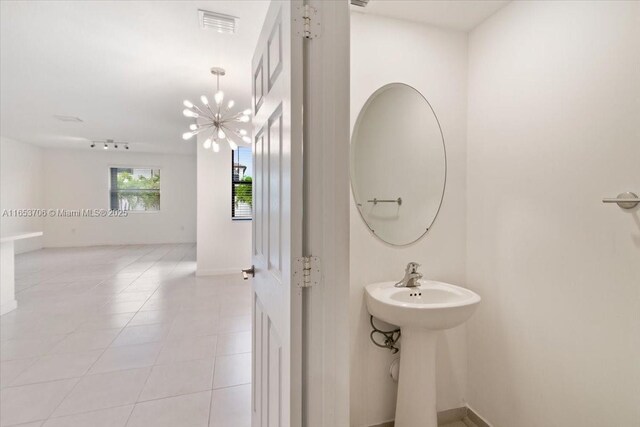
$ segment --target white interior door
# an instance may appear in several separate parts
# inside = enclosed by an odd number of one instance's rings
[[[253,356],[252,427],[302,426],[301,378],[302,374],[301,305],[301,291],[293,281],[294,260],[302,255],[302,165],[302,117],[303,89],[302,38],[292,30],[292,23],[301,3],[294,1],[271,1],[252,61],[254,127],[254,207],[252,260],[255,268],[253,283]]]

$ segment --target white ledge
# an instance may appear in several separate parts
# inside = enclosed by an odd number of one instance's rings
[[[30,232],[24,233],[14,234],[3,236],[0,239],[0,243],[4,243],[6,242],[13,241],[30,238],[34,237],[38,237],[43,235],[43,232],[39,231],[40,232]]]

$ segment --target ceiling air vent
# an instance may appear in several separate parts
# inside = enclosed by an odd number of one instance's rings
[[[58,120],[60,121],[67,122],[83,122],[83,120],[81,118],[73,116],[59,115],[54,115],[53,117]]]
[[[236,31],[236,25],[237,17],[204,10],[198,10],[201,28],[206,29],[208,28],[213,29],[220,33],[234,34]]]
[[[351,5],[362,7],[366,7],[369,1],[370,0],[351,0]]]

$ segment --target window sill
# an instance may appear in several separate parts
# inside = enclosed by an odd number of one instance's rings
[[[124,211],[128,214],[158,214],[162,211],[158,210],[156,211]]]

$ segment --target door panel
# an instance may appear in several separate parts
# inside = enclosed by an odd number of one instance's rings
[[[267,371],[269,388],[268,389],[268,427],[277,427],[281,426],[282,418],[282,395],[282,365],[282,346],[277,331],[272,323],[269,321],[268,330],[268,373]]]
[[[252,425],[260,425],[255,422],[256,418],[261,419],[263,406],[262,399],[263,384],[262,380],[264,368],[262,364],[263,358],[261,357],[255,358],[255,355],[262,355],[263,350],[262,346],[263,322],[263,311],[261,306],[254,293],[253,308],[252,306],[253,317],[252,332],[253,330],[252,345],[253,352],[252,375],[252,417],[253,421]]]
[[[253,375],[252,426],[257,427],[278,427],[301,426],[301,365],[302,355],[301,326],[301,290],[296,287],[292,279],[293,260],[302,255],[302,39],[292,32],[292,14],[302,3],[294,1],[272,1],[257,45],[252,64],[254,151],[254,186],[253,257],[256,273],[253,282]]]
[[[264,234],[266,230],[264,223],[266,217],[264,214],[264,180],[260,180],[254,187],[253,192],[254,219],[255,227],[253,251],[254,256],[264,257],[266,252],[264,245],[265,239]],[[254,175],[261,178],[264,168],[264,156],[263,158],[265,136],[263,131],[260,131],[255,139],[254,156]]]
[[[282,26],[277,23],[273,29],[271,37],[268,44],[269,86],[268,84],[269,90],[274,85],[282,68],[282,55],[281,32]]]
[[[270,118],[268,123],[269,135],[268,155],[269,163],[269,224],[268,228],[269,232],[269,268],[276,276],[280,277],[282,268],[281,237],[281,198],[282,176],[281,163],[282,165],[282,134],[281,130],[282,126],[282,111],[280,105]]]

